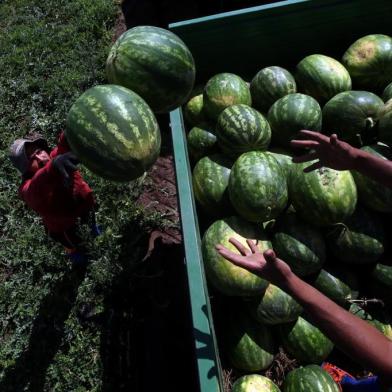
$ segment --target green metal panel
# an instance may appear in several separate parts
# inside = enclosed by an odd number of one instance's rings
[[[325,54],[339,59],[350,44],[360,37],[367,34],[380,33],[392,35],[392,0],[291,0],[172,24],[168,27],[181,38],[190,49],[195,59],[198,83],[202,83],[215,74],[222,72],[231,72],[236,73],[249,80],[263,67],[271,65],[278,65],[291,69],[306,55],[317,53]],[[221,370],[203,265],[200,244],[200,237],[192,187],[192,178],[187,151],[185,130],[181,108],[170,113],[179,200],[184,242],[197,361],[201,392],[223,391]]]
[[[168,27],[186,43],[195,58],[198,82],[204,82],[215,73],[226,72],[238,73],[249,80],[263,67],[275,64],[292,69],[304,56],[315,53],[322,53],[339,59],[350,44],[363,35],[375,33],[392,34],[392,1],[388,0],[298,0],[280,2],[183,22],[173,23]]]
[[[221,383],[221,369],[212,320],[207,287],[202,260],[199,231],[192,186],[192,179],[187,150],[185,131],[181,109],[178,109],[170,113],[171,126],[179,200],[181,220],[187,270],[193,326],[193,334],[195,341],[195,346],[198,365],[199,379],[201,391],[210,392],[223,391]]]

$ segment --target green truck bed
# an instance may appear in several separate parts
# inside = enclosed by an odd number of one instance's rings
[[[195,59],[197,72],[197,83],[203,84],[214,74],[222,72],[234,72],[249,81],[264,66],[277,65],[291,69],[306,55],[317,53],[328,55],[339,59],[350,44],[360,37],[368,34],[381,33],[392,35],[392,0],[291,0],[170,24],[169,28],[183,40],[191,51]],[[170,118],[174,151],[179,200],[186,259],[197,364],[199,374],[200,390],[204,392],[223,391],[220,361],[216,343],[208,293],[203,267],[200,245],[200,236],[192,187],[192,176],[187,152],[185,128],[181,108],[170,113]]]

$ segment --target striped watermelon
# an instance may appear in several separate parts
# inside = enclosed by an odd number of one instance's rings
[[[232,163],[232,161],[220,154],[216,154],[207,156],[198,161],[193,170],[193,187],[195,198],[204,211],[216,216],[227,214],[231,207],[227,190]]]
[[[208,228],[203,237],[202,242],[202,249],[203,259],[207,277],[212,285],[224,294],[231,296],[249,296],[258,295],[268,284],[268,282],[254,274],[242,268],[235,265],[221,256],[214,247],[218,244],[222,244],[233,252],[239,252],[229,241],[230,236],[236,239],[247,247],[246,238],[257,240],[260,251],[264,251],[271,248],[271,244],[266,235],[261,225],[256,225],[245,221],[238,217],[233,216],[222,220],[217,220]]]
[[[274,235],[272,241],[273,247],[277,254],[277,256],[289,264],[294,273],[300,276],[306,276],[314,273],[320,270],[326,258],[325,242],[321,232],[316,228],[302,222],[296,214],[292,213],[288,213],[278,218]]]
[[[214,153],[218,151],[217,143],[217,139],[213,127],[209,124],[204,123],[199,126],[201,127],[193,127],[187,135],[187,142],[189,154],[194,161],[197,161],[203,157]]]
[[[170,111],[185,103],[192,90],[195,79],[195,64],[191,53],[182,40],[170,31],[158,27],[148,26],[137,26],[123,33],[117,40],[111,49],[106,64],[106,72],[109,82],[129,88],[142,96],[151,107],[154,112],[163,113]]]
[[[384,264],[377,263],[373,270],[371,274],[371,281],[370,285],[374,294],[378,297],[383,298],[384,302],[391,303],[392,301],[392,266]]]
[[[387,86],[384,90],[382,94],[382,99],[386,102],[392,98],[392,81],[391,83],[387,85]]]
[[[217,121],[220,114],[224,109],[232,105],[239,104],[243,104],[251,106],[251,96],[248,84],[243,79],[236,75],[231,73],[222,73],[214,76],[208,81],[204,89],[203,95],[204,105],[204,109],[206,113],[213,121]]]
[[[280,392],[280,390],[269,378],[256,374],[252,374],[250,375],[246,375],[239,378],[235,381],[232,387],[231,391],[234,392]]]
[[[329,374],[319,366],[315,365],[310,365],[292,370],[286,377],[283,387],[283,392],[340,392],[340,388]]]
[[[277,66],[272,66],[261,69],[255,76],[250,83],[250,90],[252,98],[252,103],[255,108],[263,113],[267,113],[272,104],[279,99],[288,94],[296,93],[297,89],[295,80],[291,73],[285,69]]]
[[[251,372],[263,370],[270,366],[274,358],[274,354],[275,346],[272,334],[269,328],[258,324],[245,313],[241,311],[237,311],[231,318],[230,323],[228,323],[227,340],[227,344],[228,356],[233,367],[244,371]]]
[[[261,299],[253,300],[249,302],[250,311],[254,318],[262,324],[273,325],[291,322],[291,321],[295,321],[302,312],[302,307],[289,295],[278,287],[270,283],[266,289]]]
[[[139,177],[155,163],[160,151],[161,137],[157,121],[152,111],[143,99],[137,94],[126,88],[114,85],[99,85],[91,88],[82,94],[71,107],[67,119],[66,136],[71,148],[85,166],[98,175],[104,178],[117,181],[129,181]]]
[[[388,146],[392,147],[392,98],[380,109],[379,115],[378,130],[378,140],[383,143],[387,144]]]
[[[366,321],[375,327],[389,339],[392,340],[392,327],[390,323],[390,316],[384,317],[381,315],[377,317],[365,310],[360,306],[354,303],[350,307],[349,311],[356,316]]]
[[[377,215],[358,206],[351,217],[350,217],[343,223],[337,224],[331,229],[327,235],[327,242],[332,253],[339,260],[344,263],[361,264],[376,262],[383,254],[385,250],[385,235],[382,222]]]
[[[297,82],[299,91],[311,96],[317,100],[321,104],[323,104],[340,92],[351,90],[351,79],[348,71],[340,62],[330,57],[319,54],[315,54],[306,57],[297,64],[295,76]]]
[[[378,34],[371,34],[363,37],[354,42],[343,55],[342,61],[348,70],[352,78],[355,87],[378,91],[381,92],[388,84],[392,82],[392,38],[386,35]]]
[[[314,280],[312,281],[312,285],[332,300],[337,303],[346,308],[349,303],[349,300],[353,299],[353,294],[351,288],[341,280],[333,274],[325,269],[321,269]]]
[[[370,209],[380,212],[392,212],[392,189],[391,189],[368,177],[363,175],[356,171],[352,172],[358,191],[359,197],[362,203]],[[361,149],[382,159],[392,159],[392,152],[390,148],[380,145],[364,146]]]
[[[283,170],[286,178],[287,180],[288,181],[292,168],[293,165],[291,153],[288,152],[283,149],[277,148],[272,148],[267,152],[275,158],[280,166]]]
[[[350,216],[353,214],[357,201],[357,190],[352,176],[349,171],[338,171],[324,167],[313,171],[309,173],[304,173],[303,169],[311,164],[311,163],[294,164],[290,178],[289,185],[289,195],[295,210],[302,219],[314,225],[321,226],[326,226],[345,221]]]
[[[229,106],[219,115],[216,129],[216,133],[218,144],[222,151],[229,156],[236,157],[245,152],[259,150],[266,150],[270,142],[271,136],[270,126],[264,116],[254,109],[249,106],[242,104]]]
[[[332,342],[316,327],[302,317],[298,317],[297,321],[293,323],[279,325],[279,333],[284,349],[302,363],[312,363],[319,364],[328,357],[334,346]]]
[[[241,217],[253,222],[264,222],[273,219],[279,215],[287,205],[288,197],[286,180],[284,173],[274,157],[265,152],[253,151],[241,155],[235,162],[232,168],[229,181],[229,194],[232,205]]]
[[[338,94],[328,101],[325,105],[322,111],[323,121],[323,130],[328,134],[336,133],[340,139],[348,142],[353,145],[357,145],[362,146],[363,143],[367,144],[373,140],[375,136],[374,128],[376,124],[379,111],[384,103],[378,96],[372,93],[364,91],[346,91]]]
[[[206,122],[206,120],[203,109],[203,94],[199,94],[191,98],[186,104],[184,108],[184,116],[187,123],[191,126],[198,126],[201,124]]]
[[[267,118],[271,128],[273,142],[285,147],[289,146],[290,140],[294,139],[298,132],[303,129],[310,129],[316,131],[321,130],[322,122],[322,114],[320,106],[315,99],[307,95],[297,93],[287,95],[281,98],[274,103],[269,110]]]

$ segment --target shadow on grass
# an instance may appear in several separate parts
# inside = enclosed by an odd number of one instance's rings
[[[124,269],[114,281],[110,292],[105,299],[105,310],[102,318],[101,355],[103,366],[103,391],[125,391],[134,390],[140,392],[158,390],[186,390],[190,392],[196,391],[197,383],[193,366],[193,347],[191,339],[191,324],[189,312],[187,290],[183,260],[182,246],[157,244],[151,256],[136,268],[133,261],[142,259],[147,248],[147,238],[139,235],[139,239],[135,244],[135,229],[131,227],[124,230],[122,257]]]
[[[29,391],[34,392],[39,392],[44,390],[45,377],[47,369],[53,360],[62,340],[64,333],[64,324],[68,317],[76,299],[78,288],[85,276],[85,268],[73,268],[71,272],[67,274],[55,284],[51,291],[42,301],[37,316],[34,321],[27,349],[21,355],[17,360],[14,366],[7,369],[6,373],[0,385],[0,391],[5,392],[10,392],[23,391],[29,383]]]

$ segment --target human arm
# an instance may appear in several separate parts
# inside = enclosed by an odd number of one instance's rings
[[[364,175],[375,180],[385,186],[392,188],[392,162],[386,159],[383,159],[360,149],[355,148],[343,141],[339,140],[336,133],[329,137],[320,133],[306,130],[302,130],[299,135],[305,140],[295,140],[291,141],[291,146],[299,148],[310,148],[312,151],[300,156],[292,158],[294,163],[308,162],[316,159],[318,160],[303,170],[306,172],[325,166],[338,170],[355,170]]]
[[[66,138],[65,135],[64,131],[61,131],[58,137],[57,142],[57,146],[52,150],[50,154],[51,158],[55,158],[58,155],[60,155],[68,152],[71,151],[70,147]]]
[[[244,268],[268,280],[288,293],[302,305],[304,309],[310,316],[315,325],[329,337],[335,344],[339,348],[352,358],[378,374],[382,382],[392,385],[392,342],[370,324],[347,311],[332,301],[313,287],[295,275],[287,264],[276,256],[272,250],[267,250],[262,254],[251,240],[247,240],[249,250],[232,237],[229,241],[238,249],[239,253],[235,253],[220,245],[216,246],[217,251],[224,257],[236,265]]]

